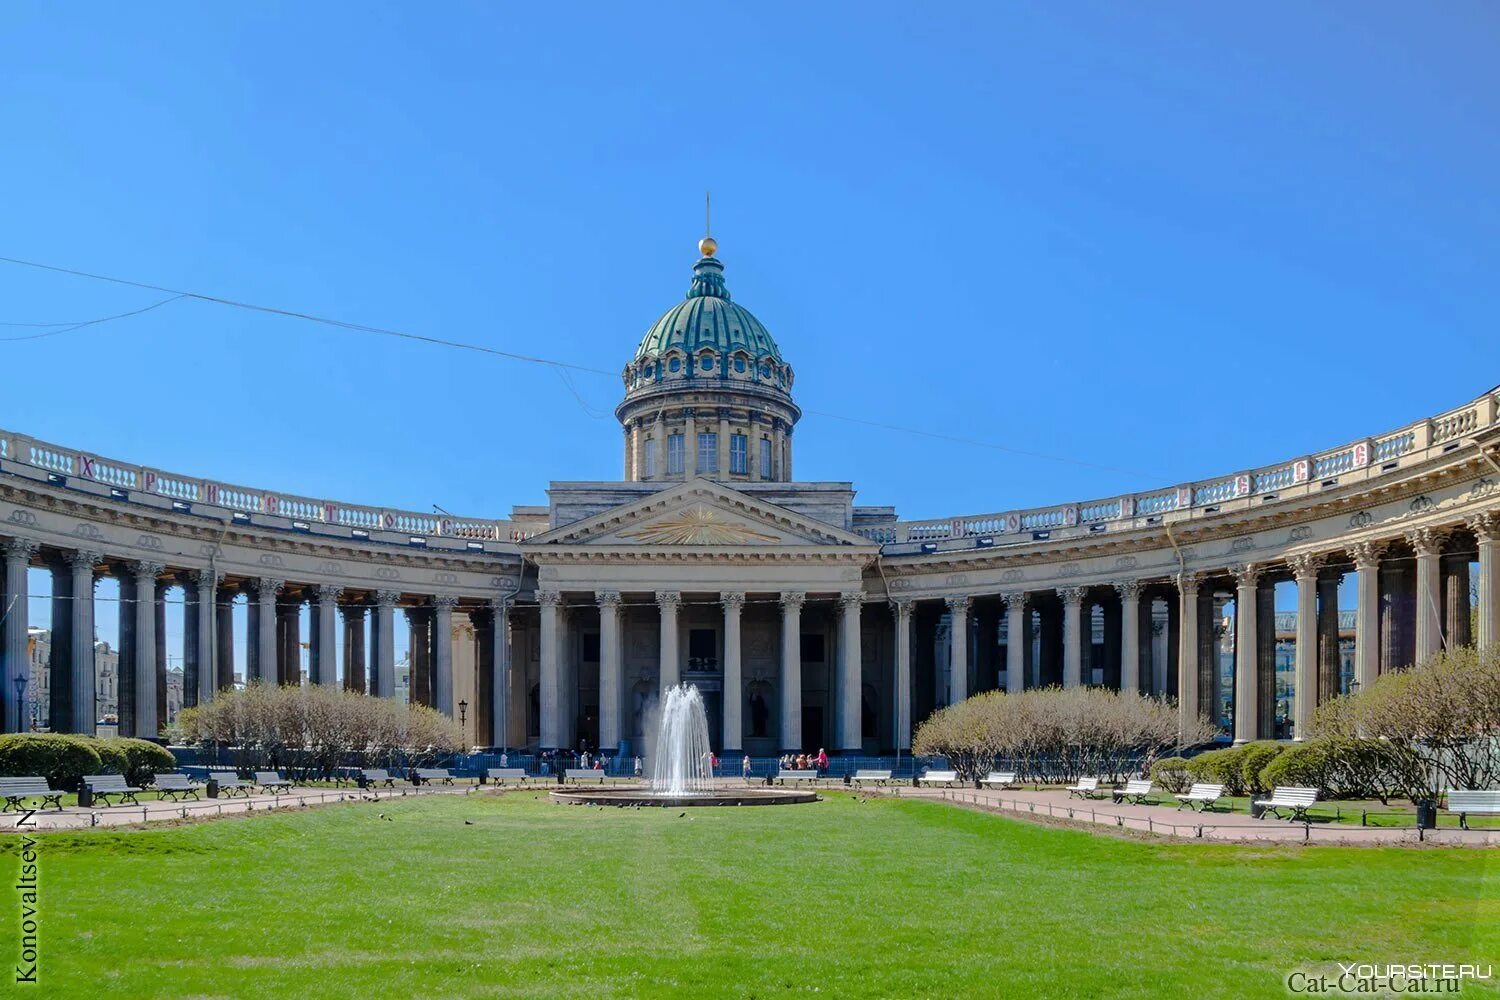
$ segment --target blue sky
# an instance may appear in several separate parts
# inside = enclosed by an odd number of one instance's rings
[[[1232,12],[1186,4],[864,4],[488,5],[7,6],[0,16],[1,254],[488,345],[617,372],[650,322],[686,289],[708,187],[730,290],[770,328],[797,372],[799,478],[854,480],[862,503],[894,503],[905,517],[942,516],[1105,496],[1253,467],[1396,426],[1476,395],[1495,383],[1500,153],[1500,11],[1487,4],[1258,4]],[[183,473],[355,502],[503,517],[513,503],[542,503],[547,480],[619,477],[618,377],[558,374],[534,366],[185,301],[133,318],[37,341],[0,342],[0,427]],[[158,302],[156,294],[0,264],[0,322],[58,322],[111,314]],[[871,428],[829,414],[983,441],[959,444]]]

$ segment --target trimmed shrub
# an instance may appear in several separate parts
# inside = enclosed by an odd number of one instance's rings
[[[102,760],[87,738],[64,734],[42,734],[18,733],[0,736],[0,776],[45,776],[54,789],[77,791],[84,775],[101,773]]]
[[[1261,780],[1261,775],[1265,767],[1284,750],[1283,744],[1273,741],[1256,741],[1244,745],[1240,748],[1241,758],[1240,768],[1242,780],[1248,794],[1261,794],[1271,791]]]
[[[140,787],[150,783],[156,773],[177,770],[176,758],[162,746],[146,740],[133,738],[116,738],[105,742],[112,743],[127,763],[121,773],[125,775],[128,783]]]
[[[1329,797],[1331,772],[1326,741],[1313,741],[1294,746],[1275,756],[1269,761],[1259,776],[1260,785],[1268,790],[1278,786],[1318,787],[1321,797]]]
[[[1240,796],[1246,794],[1245,784],[1241,768],[1242,748],[1224,748],[1205,752],[1194,757],[1188,762],[1188,769],[1195,780],[1223,785],[1225,793],[1232,796]]]
[[[110,738],[81,737],[99,755],[101,762],[101,769],[99,773],[126,775],[128,770],[129,762],[126,754],[119,744],[118,740]]]
[[[1174,756],[1160,759],[1152,766],[1150,774],[1152,780],[1163,787],[1167,792],[1178,793],[1187,791],[1192,782],[1192,774],[1189,768],[1189,761],[1181,757]]]

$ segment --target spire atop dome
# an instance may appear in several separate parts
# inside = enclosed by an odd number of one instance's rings
[[[705,191],[705,236],[699,241],[698,246],[701,256],[705,258],[711,258],[715,256],[717,244],[711,234],[711,192]]]

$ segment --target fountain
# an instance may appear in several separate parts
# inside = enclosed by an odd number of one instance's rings
[[[817,801],[816,792],[755,787],[742,782],[716,788],[712,771],[712,752],[703,697],[695,685],[681,684],[668,689],[661,704],[655,738],[649,748],[649,783],[620,787],[602,787],[592,791],[577,785],[550,793],[553,800],[561,803],[627,806],[683,806],[783,804]]]

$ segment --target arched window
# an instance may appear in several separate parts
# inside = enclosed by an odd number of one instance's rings
[[[676,373],[680,371],[681,367],[681,359],[674,356],[668,360],[668,370],[672,373]]]
[[[736,356],[734,359],[734,372],[742,374],[746,371],[746,360],[744,356]]]
[[[701,368],[705,371],[711,371],[714,367],[714,359],[712,355],[706,353],[701,356],[700,363]]]

